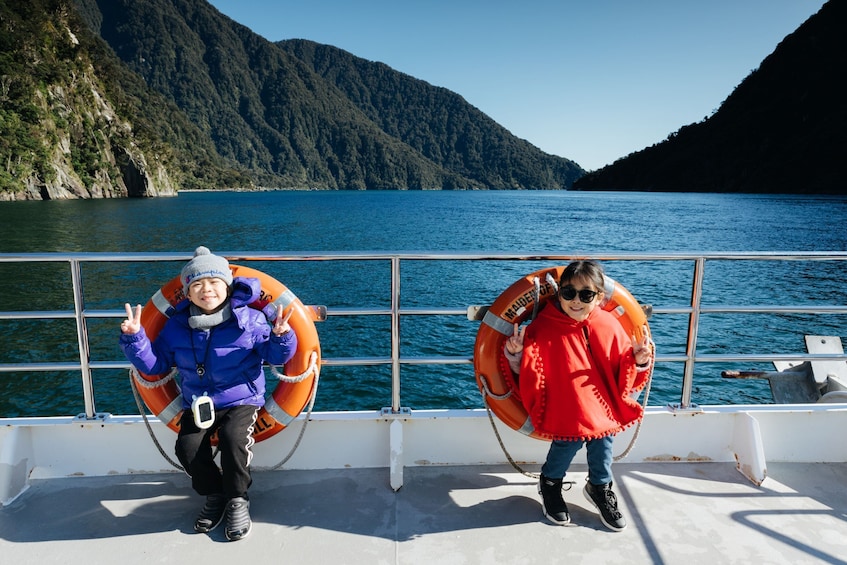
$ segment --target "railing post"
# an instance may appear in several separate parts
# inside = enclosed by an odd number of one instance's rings
[[[82,383],[84,397],[85,419],[95,419],[95,407],[92,376],[90,366],[90,349],[87,328],[84,313],[84,301],[83,286],[80,267],[80,261],[72,258],[70,262],[74,303],[74,309],[79,351]]]
[[[392,413],[399,413],[400,409],[400,258],[394,255],[391,259],[391,355],[392,377],[392,392],[391,409]]]
[[[685,409],[690,407],[691,401],[697,341],[703,284],[705,261],[704,257],[695,258],[691,300],[691,311],[689,318],[688,335],[686,349],[686,357],[681,395],[680,408]]]

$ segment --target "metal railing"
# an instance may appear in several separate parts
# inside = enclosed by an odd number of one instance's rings
[[[566,263],[585,256],[548,254],[420,253],[270,253],[220,252],[231,261],[240,263],[286,261],[308,262],[317,261],[387,261],[390,265],[390,308],[326,308],[326,316],[390,315],[390,356],[384,357],[322,358],[322,366],[390,365],[392,385],[390,412],[399,413],[401,409],[400,374],[403,365],[472,364],[472,356],[422,356],[400,357],[400,321],[402,317],[429,315],[466,316],[468,320],[478,320],[487,305],[458,308],[402,308],[400,301],[400,273],[404,264],[416,261],[537,261],[553,265]],[[671,253],[647,254],[598,254],[591,257],[600,261],[656,261],[691,262],[693,270],[690,304],[678,307],[652,306],[652,314],[688,315],[687,337],[684,354],[657,354],[656,364],[676,362],[684,363],[679,409],[685,409],[691,405],[694,370],[696,363],[751,362],[847,360],[846,354],[697,354],[701,315],[715,313],[730,314],[753,313],[847,314],[847,306],[801,306],[779,305],[749,306],[702,306],[706,261],[782,261],[847,262],[847,252],[802,252],[794,253],[764,252],[760,253],[719,253],[697,254]],[[87,320],[99,318],[123,318],[124,310],[86,310],[80,265],[87,263],[136,263],[188,261],[190,254],[161,253],[0,253],[0,263],[67,263],[70,269],[74,306],[73,311],[0,311],[0,320],[24,320],[73,319],[76,325],[79,356],[79,363],[58,362],[0,363],[0,374],[21,371],[81,371],[86,419],[96,419],[92,370],[129,368],[127,361],[91,361]]]

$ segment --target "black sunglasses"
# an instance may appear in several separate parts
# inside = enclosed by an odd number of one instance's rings
[[[567,301],[573,300],[578,295],[581,302],[586,304],[591,303],[599,293],[596,291],[585,289],[577,291],[573,286],[569,285],[561,288],[559,293],[562,298]]]

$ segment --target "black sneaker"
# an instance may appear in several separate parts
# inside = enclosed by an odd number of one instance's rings
[[[207,495],[205,505],[199,514],[195,522],[194,527],[195,531],[201,533],[208,533],[219,525],[223,518],[226,507],[226,497],[222,494]]]
[[[585,497],[598,509],[601,520],[605,526],[614,531],[621,531],[626,527],[627,523],[617,506],[617,499],[615,494],[612,490],[612,482],[600,485],[595,485],[587,481],[584,490]]]
[[[252,528],[252,524],[249,512],[249,501],[241,496],[230,499],[226,507],[226,514],[227,522],[225,532],[227,539],[234,541],[242,539],[248,536]]]
[[[553,523],[559,525],[568,525],[570,522],[570,517],[567,505],[562,497],[562,489],[563,479],[554,480],[541,475],[539,480],[538,491],[542,499],[542,508],[544,516]]]

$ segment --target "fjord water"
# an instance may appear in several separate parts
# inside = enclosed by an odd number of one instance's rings
[[[847,247],[847,198],[830,196],[655,193],[592,193],[563,191],[361,192],[275,191],[182,193],[178,198],[0,203],[0,252],[190,252],[200,244],[219,252],[461,252],[549,254],[599,256],[620,253],[683,253],[782,251],[844,251]],[[714,305],[808,304],[844,305],[843,263],[810,262],[733,264],[718,261],[707,265],[704,302]],[[490,303],[515,280],[550,263],[499,261],[489,263],[417,261],[403,264],[401,307],[462,308]],[[295,261],[253,265],[285,283],[304,303],[337,307],[387,307],[390,284],[387,263],[334,263]],[[845,335],[843,315],[736,315],[731,323],[717,314],[701,320],[700,353],[803,353],[803,334]],[[0,373],[0,413],[2,417],[77,414],[83,410],[79,373],[69,372]],[[124,302],[144,303],[159,287],[177,274],[181,264],[85,263],[82,271],[88,310],[122,310]],[[402,366],[401,404],[416,409],[482,407],[471,365]],[[68,264],[0,264],[5,290],[0,297],[0,310],[73,310]],[[0,363],[78,361],[74,324],[70,320],[0,321]],[[608,274],[632,292],[640,302],[666,308],[689,305],[692,277],[691,262],[622,262],[604,262]],[[324,367],[315,410],[376,409],[390,405],[390,369],[386,366],[360,368]],[[412,317],[401,324],[401,356],[471,356],[477,324],[462,317]],[[324,358],[388,356],[390,326],[386,316],[344,318],[332,316],[318,326]],[[771,368],[763,365],[702,364],[697,367],[692,401],[701,404],[772,402],[766,381],[720,379],[722,369]],[[96,370],[94,376],[97,411],[118,414],[137,413],[125,370]],[[688,316],[666,315],[650,320],[659,354],[683,354]],[[92,337],[91,358],[96,361],[124,360],[117,346],[118,319],[88,320]],[[650,399],[652,405],[679,401],[682,364],[666,363],[656,368]]]

